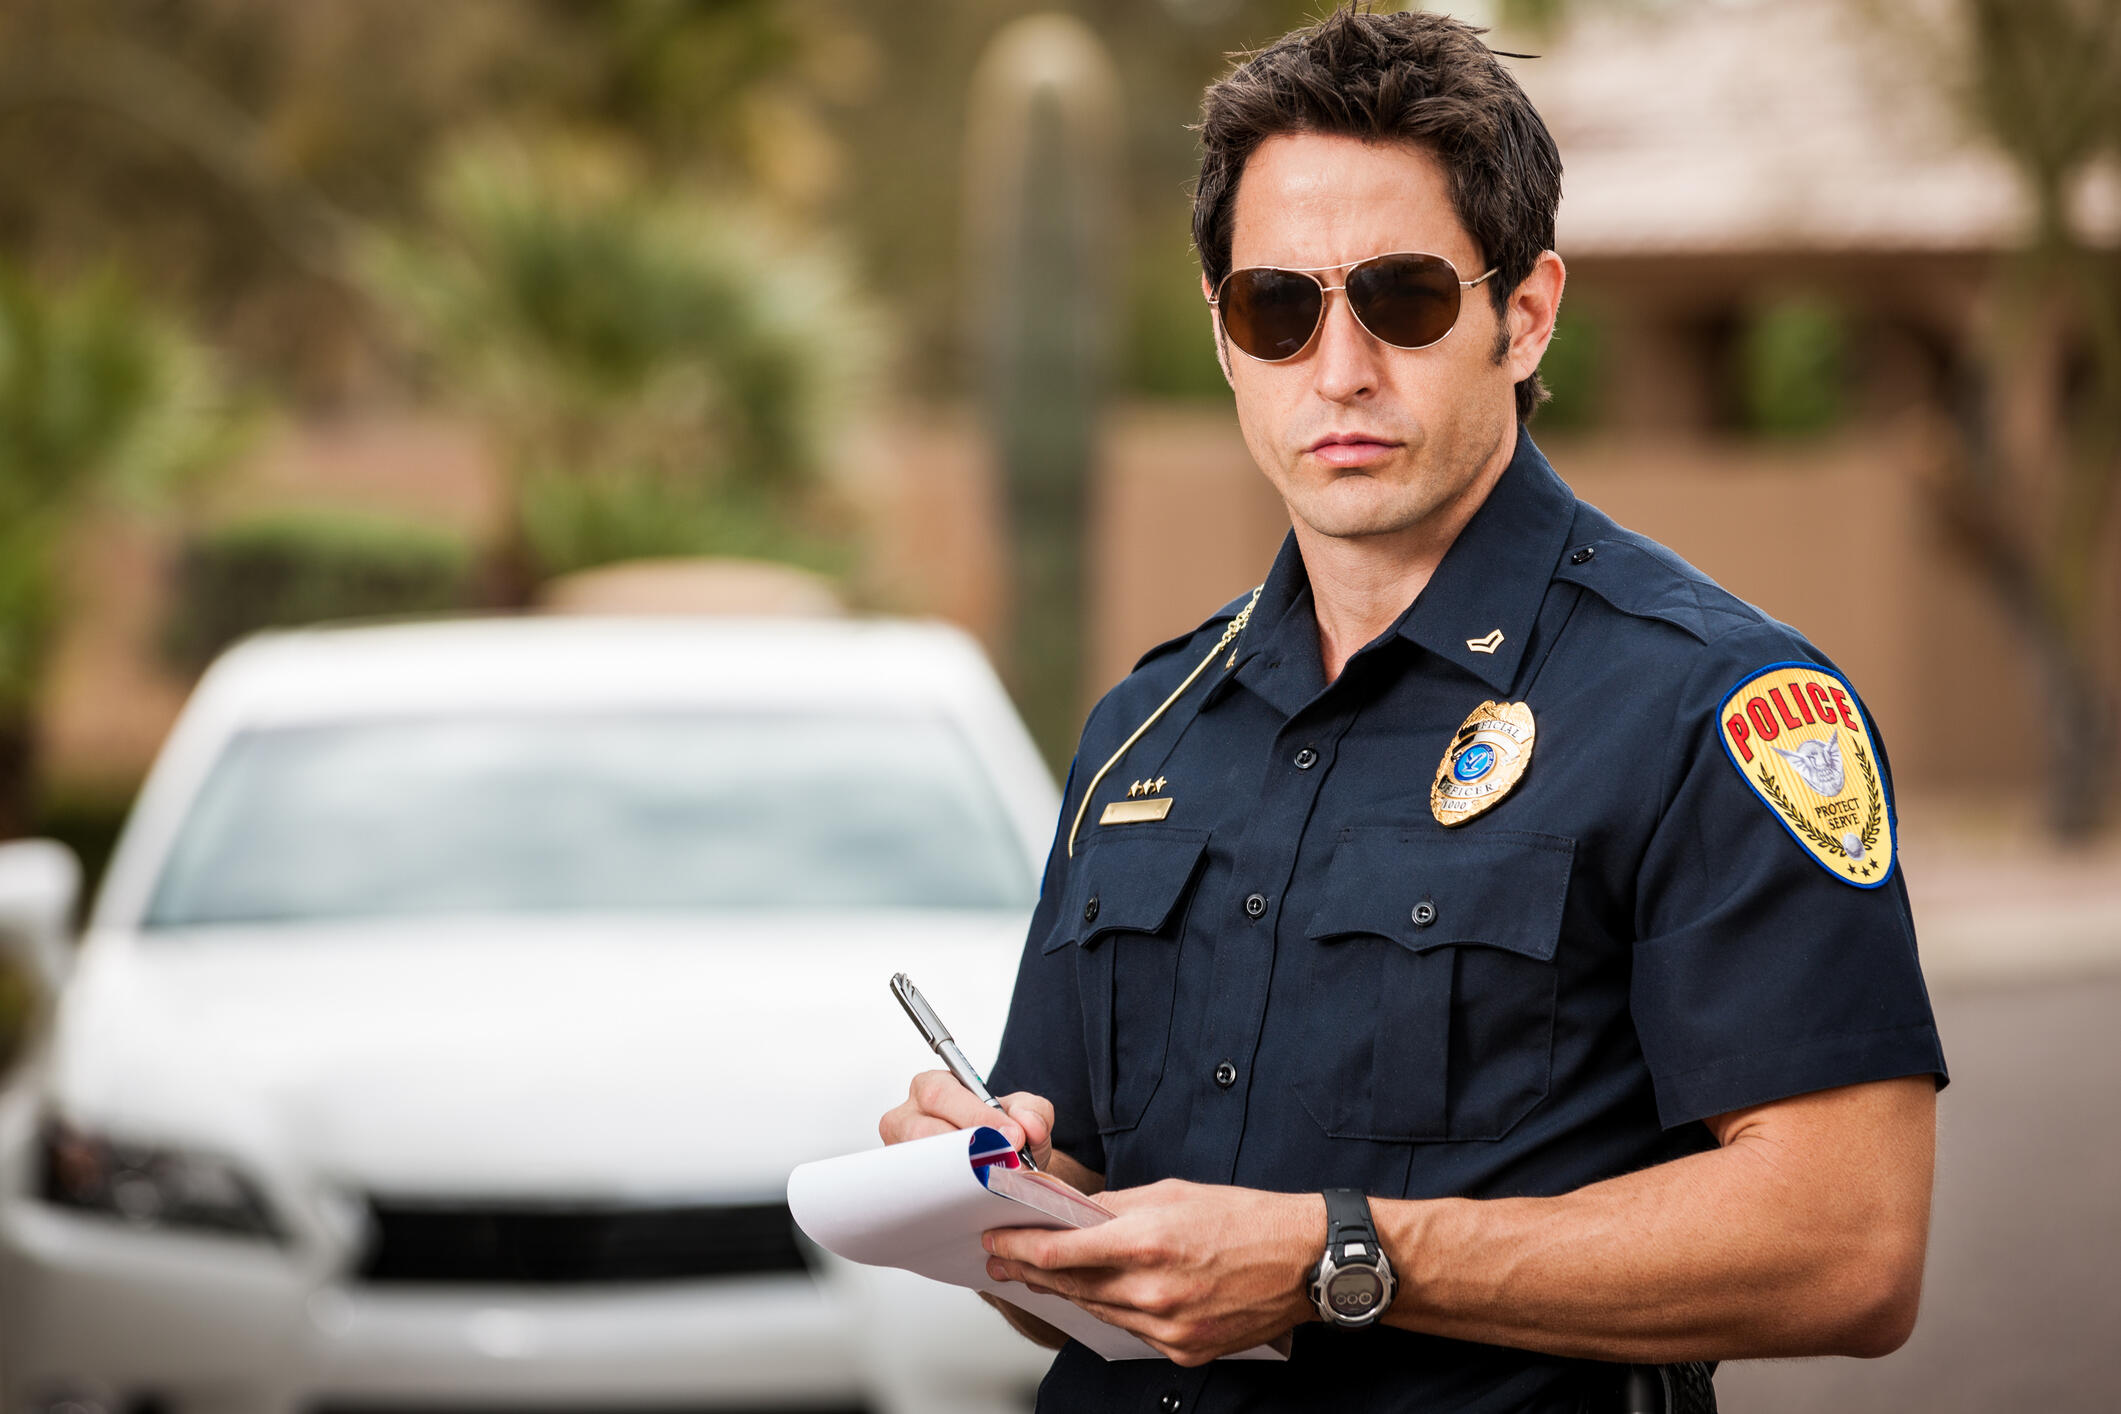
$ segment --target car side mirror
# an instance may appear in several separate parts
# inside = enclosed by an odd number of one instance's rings
[[[14,961],[54,991],[63,980],[71,960],[71,919],[81,884],[81,866],[73,850],[55,840],[31,839],[0,843],[0,955]]]

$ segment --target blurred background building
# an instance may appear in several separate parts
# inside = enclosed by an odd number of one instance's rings
[[[254,627],[359,616],[561,607],[829,609],[937,615],[968,627],[994,653],[1050,761],[1063,769],[1082,710],[1142,652],[1256,582],[1287,523],[1236,434],[1187,240],[1195,105],[1230,53],[1308,18],[1309,0],[1078,0],[1045,14],[999,0],[613,1],[17,0],[0,12],[0,832],[65,838],[95,867],[199,669]],[[2121,616],[2121,6],[2102,0],[1526,0],[1448,7],[1488,25],[1552,125],[1566,165],[1559,245],[1572,275],[1534,435],[1578,492],[1809,634],[1861,684],[1892,746],[1925,953],[1940,988],[1975,988],[1945,1031],[1961,1084],[1946,1107],[1947,1143],[2049,1145],[2050,1193],[2013,1168],[1946,1167],[1930,1322],[1894,1366],[1988,1360],[1965,1397],[2090,1409],[2121,1373],[2093,1333],[2121,1322],[2121,1295],[2082,1256],[2121,1241],[2112,1020],[2121,1004],[2121,850],[2113,844]],[[2047,1252],[2078,1299],[2017,1308],[2054,1358],[1981,1351],[1937,1335],[2036,1267]],[[1827,1374],[1787,1387],[1726,1377],[1731,1407],[1866,1406],[1925,1377]],[[0,1039],[33,1005],[26,984],[0,977]]]

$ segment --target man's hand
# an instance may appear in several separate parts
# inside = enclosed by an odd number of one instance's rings
[[[1043,1170],[1052,1159],[1051,1136],[1055,1108],[1043,1097],[1019,1091],[999,1098],[1006,1115],[979,1101],[947,1070],[936,1070],[918,1073],[911,1082],[907,1100],[884,1114],[879,1124],[880,1137],[889,1145],[984,1125],[1000,1130],[1015,1147],[1028,1147],[1034,1162]]]
[[[986,1234],[990,1277],[1023,1282],[1033,1291],[1058,1293],[1100,1319],[1130,1331],[1180,1365],[1191,1366],[1277,1339],[1314,1313],[1305,1288],[1326,1240],[1325,1206],[1319,1194],[1292,1195],[1168,1180],[1142,1188],[1109,1193],[1101,1200],[1119,1215],[1113,1222],[1082,1230],[997,1229]]]

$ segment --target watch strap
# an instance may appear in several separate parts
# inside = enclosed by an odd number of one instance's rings
[[[1366,1243],[1368,1250],[1365,1255],[1375,1257],[1377,1243],[1376,1234],[1367,1197],[1361,1190],[1341,1188],[1323,1190],[1327,1216],[1327,1251],[1336,1257],[1348,1242]]]

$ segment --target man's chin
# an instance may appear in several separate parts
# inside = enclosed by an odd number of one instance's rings
[[[1401,533],[1419,524],[1423,516],[1422,508],[1401,505],[1359,504],[1335,504],[1330,498],[1319,502],[1297,505],[1292,509],[1305,526],[1318,535],[1336,540],[1358,540]]]

